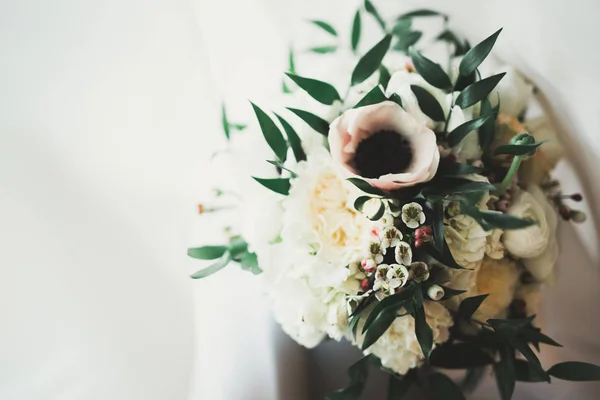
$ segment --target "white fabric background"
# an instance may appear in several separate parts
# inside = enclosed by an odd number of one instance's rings
[[[357,357],[333,342],[308,354],[278,332],[257,289],[247,289],[248,275],[231,268],[203,283],[190,281],[186,275],[201,265],[186,259],[185,248],[210,234],[198,232],[211,222],[194,216],[195,204],[202,197],[202,182],[210,172],[205,160],[221,143],[218,108],[221,97],[240,109],[248,97],[260,103],[278,91],[289,42],[298,33],[303,41],[318,40],[316,30],[308,35],[301,29],[305,17],[328,19],[341,29],[349,25],[356,1],[196,0],[107,0],[100,2],[26,0],[0,3],[0,226],[2,278],[0,284],[0,399],[33,400],[114,399],[118,400],[225,399],[303,399],[344,383],[344,370],[333,357],[344,357],[347,364]],[[435,5],[453,13],[456,25],[477,39],[484,37],[498,26],[506,27],[497,50],[538,79],[538,83],[551,82],[552,101],[560,101],[571,118],[564,119],[579,138],[569,149],[580,149],[577,159],[586,169],[590,183],[598,180],[593,150],[600,150],[600,106],[598,102],[600,57],[593,44],[600,35],[600,7],[594,0],[481,2],[473,0],[441,1],[421,1],[418,6]],[[563,281],[547,298],[545,313],[551,335],[568,346],[559,356],[598,362],[598,273],[568,226],[561,233],[565,248],[562,258]],[[577,386],[554,384],[538,397],[594,399],[594,384]],[[383,10],[395,7],[399,1],[383,0],[375,3]],[[487,388],[476,398],[495,398],[495,389]],[[522,385],[519,398],[534,398]],[[598,205],[598,185],[589,203]],[[328,380],[313,379],[328,371]]]

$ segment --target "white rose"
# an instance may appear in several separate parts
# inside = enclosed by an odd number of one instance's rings
[[[523,229],[506,230],[503,236],[504,245],[507,251],[518,258],[531,258],[541,256],[549,243],[550,235],[550,228],[545,205],[545,200],[541,191],[538,187],[533,185],[529,187],[529,191],[522,190],[514,199],[512,204],[507,211],[508,214],[524,219],[531,219],[536,223]],[[533,195],[534,192],[539,195]]]

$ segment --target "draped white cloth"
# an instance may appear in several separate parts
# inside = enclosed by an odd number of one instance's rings
[[[136,399],[159,400],[313,399],[345,383],[345,367],[360,356],[346,345],[329,342],[313,352],[301,349],[281,333],[270,317],[268,305],[247,274],[232,268],[199,283],[186,276],[201,265],[185,257],[185,248],[211,238],[211,221],[195,215],[195,204],[206,194],[204,183],[212,172],[207,161],[214,150],[221,147],[219,106],[222,98],[233,104],[234,116],[249,116],[245,99],[266,103],[280,88],[281,71],[285,69],[287,48],[293,37],[311,44],[323,39],[318,31],[302,29],[306,18],[325,18],[345,33],[358,2],[343,0],[316,1],[248,0],[106,0],[99,2],[25,0],[0,3],[0,100],[0,219],[1,223],[0,282],[0,399],[17,400]],[[418,7],[433,6],[450,12],[456,26],[477,40],[501,26],[505,28],[497,47],[502,56],[527,72],[548,96],[565,129],[564,136],[590,205],[598,216],[600,191],[597,181],[600,121],[596,93],[600,93],[600,55],[589,43],[600,35],[596,22],[600,7],[594,0],[574,0],[550,5],[544,0],[492,2],[488,1],[418,1]],[[557,360],[600,361],[599,339],[598,239],[591,221],[584,230],[561,224],[561,279],[557,287],[547,291],[543,314],[548,334],[567,347],[554,352],[544,349],[546,366]],[[557,381],[551,385],[518,385],[516,399],[595,399],[599,388],[596,384],[573,384]],[[375,375],[365,399],[385,391],[386,381]],[[375,2],[383,13],[412,3],[383,0]],[[491,382],[480,389],[473,399],[498,398]],[[567,192],[580,190],[576,179],[566,179]],[[569,178],[569,167],[559,174]]]

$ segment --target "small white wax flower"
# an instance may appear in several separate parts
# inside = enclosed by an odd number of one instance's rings
[[[382,246],[380,242],[370,242],[368,245],[368,252],[376,264],[379,264],[383,262],[383,256],[386,252],[386,248]]]
[[[415,282],[420,283],[424,282],[429,279],[430,276],[429,269],[426,263],[422,262],[415,262],[410,265],[410,278],[414,280]]]
[[[409,243],[402,241],[396,246],[395,253],[395,259],[397,263],[404,265],[410,265],[412,262],[412,249]]]
[[[386,278],[387,272],[389,268],[389,265],[385,264],[380,264],[377,268],[375,274],[375,280],[373,286],[373,291],[377,291],[383,288],[384,289],[386,285]]]
[[[354,276],[355,279],[360,280],[364,279],[366,278],[366,274],[360,269],[358,264],[356,263],[350,263],[349,265],[350,275]]]
[[[408,228],[415,229],[425,222],[426,218],[421,205],[415,202],[410,202],[412,203],[405,204],[402,208],[401,218]]]
[[[390,290],[399,288],[405,285],[408,279],[409,274],[407,269],[403,265],[395,264],[391,264],[386,274],[386,276]]]
[[[402,233],[396,228],[392,226],[385,229],[383,233],[382,246],[387,248],[388,247],[394,247],[398,245],[401,241],[402,237]]]
[[[430,286],[427,292],[428,295],[432,300],[437,301],[441,300],[444,297],[445,293],[444,289],[440,286],[435,284],[431,286]]]

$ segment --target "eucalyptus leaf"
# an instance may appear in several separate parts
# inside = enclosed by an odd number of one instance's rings
[[[426,81],[435,87],[448,91],[452,90],[453,86],[450,79],[442,67],[427,58],[412,47],[409,52],[416,70],[423,78]]]
[[[348,178],[347,180],[359,189],[364,192],[372,195],[379,196],[384,196],[385,194],[384,192],[379,189],[372,186],[367,182],[359,178]]]
[[[395,311],[390,309],[384,309],[375,319],[372,323],[369,328],[365,333],[363,342],[361,347],[363,351],[369,348],[373,344],[384,334],[394,321],[397,317]]]
[[[447,376],[440,372],[435,372],[428,377],[431,390],[434,400],[466,400],[459,386],[451,379]]]
[[[435,97],[427,90],[419,86],[415,85],[410,85],[411,89],[417,100],[420,108],[428,117],[435,121],[445,121],[445,115],[443,110],[441,106]]]
[[[280,161],[285,161],[287,153],[287,143],[279,129],[267,114],[261,109],[253,103],[251,103],[257,118],[264,137],[267,143]]]
[[[286,108],[295,114],[305,122],[313,129],[319,133],[327,137],[329,130],[329,123],[318,116],[306,111],[298,109],[288,107]]]
[[[242,269],[250,272],[256,275],[261,273],[263,269],[259,268],[257,256],[255,253],[246,252],[242,257],[240,261]]]
[[[222,104],[222,127],[226,137],[229,141],[230,137],[230,125],[227,118],[225,104]]]
[[[328,46],[318,46],[309,48],[309,51],[314,53],[321,54],[327,54],[335,52],[337,50],[338,46],[334,45],[330,45]]]
[[[499,30],[478,44],[472,47],[464,56],[459,66],[459,73],[463,76],[467,76],[474,72],[485,59],[493,48],[498,36],[502,32],[502,27]]]
[[[215,273],[227,266],[231,260],[231,256],[229,252],[225,252],[216,262],[209,266],[191,275],[191,278],[196,279],[200,279],[206,277]]]
[[[469,320],[472,316],[477,310],[483,302],[490,294],[481,295],[470,297],[463,300],[459,306],[458,314],[463,318]]]
[[[295,158],[298,162],[306,160],[306,155],[303,149],[300,138],[296,132],[293,128],[284,118],[277,114],[275,115],[283,127],[288,139],[288,143],[291,148]]]
[[[496,86],[506,73],[497,74],[473,83],[465,88],[456,98],[455,105],[458,105],[462,109],[467,108],[486,98],[489,94]]]
[[[483,116],[478,118],[468,121],[460,125],[453,130],[448,135],[448,142],[449,146],[453,147],[457,145],[470,133],[480,128],[491,116]]]
[[[596,381],[600,380],[600,367],[596,365],[583,362],[573,362],[562,362],[551,367],[548,371],[549,374],[559,379],[571,381]]]
[[[370,0],[365,0],[364,3],[366,11],[372,15],[376,20],[382,29],[385,31],[386,27],[386,26],[385,22],[376,9]]]
[[[211,260],[219,258],[227,251],[228,247],[226,246],[202,246],[204,247],[192,248],[188,248],[188,256],[193,258],[207,260]]]
[[[307,92],[313,98],[323,104],[330,105],[337,100],[341,100],[340,96],[336,89],[331,84],[317,80],[296,75],[289,72],[285,74],[296,83],[301,88]]]
[[[362,24],[361,19],[361,15],[360,10],[357,10],[354,18],[351,33],[351,47],[354,52],[358,51],[357,50],[361,35]]]
[[[382,61],[390,46],[392,37],[391,35],[387,35],[365,54],[358,62],[352,74],[351,81],[352,86],[356,85],[364,81],[372,75],[380,66]]]
[[[277,193],[284,195],[288,195],[290,188],[290,178],[260,178],[254,177],[252,178],[265,187]]]
[[[328,23],[324,21],[318,20],[312,20],[311,23],[321,28],[322,29],[326,32],[332,35],[337,37],[338,35],[337,31]]]
[[[381,90],[379,86],[376,86],[367,93],[353,108],[357,108],[366,106],[380,103],[387,100],[386,96],[384,94]]]

